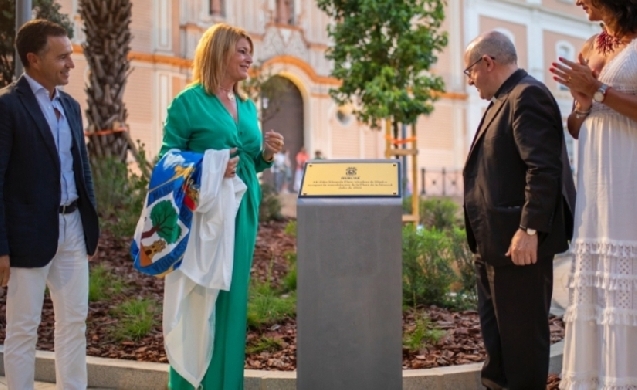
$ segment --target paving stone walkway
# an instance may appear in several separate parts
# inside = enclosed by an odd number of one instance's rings
[[[35,385],[34,390],[54,390],[56,389],[56,385],[54,384],[37,382]],[[0,377],[0,390],[8,390],[8,388],[6,385],[6,378],[4,377]]]
[[[572,259],[572,255],[557,256],[554,262],[554,272],[553,295],[553,300],[551,308],[551,313],[557,316],[562,316],[569,302],[569,298],[567,286]]]
[[[56,390],[56,385],[52,383],[35,382],[34,390]],[[6,384],[6,379],[4,376],[0,376],[0,390],[8,390],[8,388]],[[89,387],[88,390],[115,390],[113,389],[101,388],[93,387]]]

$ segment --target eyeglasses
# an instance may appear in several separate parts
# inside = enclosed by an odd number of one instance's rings
[[[490,59],[495,60],[495,57],[491,56],[481,56],[480,58],[468,66],[463,72],[467,77],[470,77],[471,68],[483,60],[487,57],[492,58]]]

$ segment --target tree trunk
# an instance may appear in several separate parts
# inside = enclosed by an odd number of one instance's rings
[[[159,226],[154,226],[149,230],[142,233],[141,239],[149,238],[150,237],[158,231],[160,226],[158,225]]]
[[[132,14],[132,0],[80,0],[80,13],[84,23],[83,30],[87,39],[82,47],[90,69],[89,82],[86,86],[88,105],[86,112],[88,123],[88,149],[91,159],[95,161],[110,157],[125,162],[128,150],[135,147],[130,141],[126,124],[127,112],[123,99],[127,79],[130,72],[130,62],[128,58],[132,36],[130,29]]]

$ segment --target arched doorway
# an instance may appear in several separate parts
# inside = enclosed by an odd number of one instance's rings
[[[276,86],[268,89],[271,93],[269,98],[262,99],[261,103],[262,107],[262,129],[264,133],[271,129],[280,133],[284,136],[285,142],[285,149],[288,153],[290,162],[289,171],[284,181],[285,183],[283,189],[293,193],[293,187],[294,173],[296,169],[296,155],[304,144],[304,105],[301,93],[297,86],[290,80],[281,76],[275,75],[266,83],[276,83]],[[268,170],[264,175],[264,179],[267,183],[274,184],[274,174]]]

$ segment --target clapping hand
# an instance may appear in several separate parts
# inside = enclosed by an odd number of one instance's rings
[[[554,76],[554,80],[568,88],[571,92],[574,98],[579,104],[581,109],[587,109],[591,105],[593,94],[598,90],[602,83],[597,78],[597,73],[590,69],[587,62],[580,53],[577,63],[573,62],[561,57],[559,59],[561,63],[553,63],[550,69]]]

